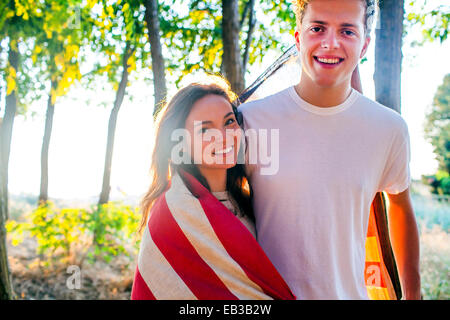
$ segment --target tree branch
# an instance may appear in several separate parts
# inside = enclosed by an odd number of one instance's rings
[[[242,29],[245,19],[247,15],[248,10],[250,6],[250,3],[254,1],[250,0],[245,4],[245,6],[241,17],[240,24],[240,29]]]
[[[254,29],[256,22],[254,11],[254,0],[249,0],[248,4],[250,9],[249,16],[249,27],[246,40],[244,53],[243,56],[243,67],[244,73],[245,75],[246,68],[248,61],[249,57],[249,53]]]

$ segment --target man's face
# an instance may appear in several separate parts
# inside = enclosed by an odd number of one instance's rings
[[[364,55],[370,40],[365,34],[364,25],[365,7],[363,1],[359,0],[311,0],[307,6],[301,26],[295,33],[296,44],[301,56],[303,75],[309,78],[312,82],[321,87],[335,87],[350,82],[352,73],[359,61]]]

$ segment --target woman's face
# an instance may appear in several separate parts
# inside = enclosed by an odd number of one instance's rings
[[[188,142],[186,146],[190,153],[192,162],[201,168],[216,169],[227,169],[236,165],[240,145],[241,133],[240,127],[237,122],[231,104],[227,99],[219,95],[211,94],[202,98],[195,102],[190,113],[185,122],[185,127],[190,136],[190,143]]]

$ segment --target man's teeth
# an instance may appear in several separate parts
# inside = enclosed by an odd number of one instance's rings
[[[229,146],[231,147],[222,150],[218,150],[214,152],[216,155],[219,154],[226,154],[232,151],[233,150],[233,146]]]
[[[317,60],[320,62],[330,64],[335,64],[339,63],[340,59],[338,58],[333,58],[329,59],[325,58],[319,58],[318,56]]]

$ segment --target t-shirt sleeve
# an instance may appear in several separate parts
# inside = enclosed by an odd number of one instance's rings
[[[411,182],[410,171],[410,139],[406,123],[402,120],[402,124],[394,135],[391,146],[390,151],[387,156],[386,166],[385,167],[381,179],[378,191],[384,191],[390,194],[397,194],[406,190],[409,186]]]

